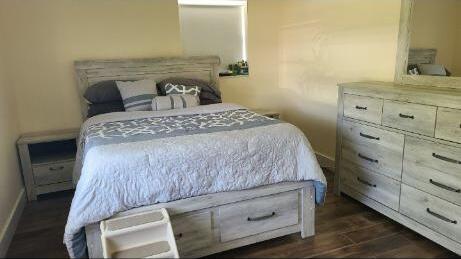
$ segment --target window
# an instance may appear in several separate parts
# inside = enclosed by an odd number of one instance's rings
[[[221,75],[233,75],[248,74],[246,41],[247,33],[247,8],[246,1],[238,0],[179,0],[179,11],[181,30],[181,36],[184,54],[189,56],[208,55],[218,55],[221,59]]]

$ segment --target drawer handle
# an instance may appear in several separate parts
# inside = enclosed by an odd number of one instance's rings
[[[368,110],[368,107],[360,106],[356,105],[355,109],[356,108],[358,110]]]
[[[400,113],[399,115],[401,118],[410,119],[415,119],[415,116],[411,115],[408,115]]]
[[[439,214],[432,211],[428,208],[427,209],[427,213],[446,222],[454,224],[457,224],[457,221],[456,220],[452,220],[444,216]]]
[[[461,164],[461,161],[460,161],[446,157],[435,153],[432,154],[433,157],[443,161],[452,163],[457,164]]]
[[[449,191],[457,193],[461,193],[461,189],[456,189],[443,184],[432,180],[433,179],[430,179],[430,183],[436,186]]]
[[[180,234],[175,235],[176,239],[177,240],[181,239],[183,237],[183,233],[178,233]]]
[[[51,167],[50,166],[49,171],[60,171],[64,169],[66,167],[62,166],[58,166],[60,167]]]
[[[368,157],[363,155],[359,153],[358,156],[359,157],[364,160],[375,163],[379,163],[379,161]]]
[[[268,219],[273,217],[277,214],[274,212],[271,213],[271,214],[259,217],[252,218],[250,217],[247,218],[247,221],[253,222],[256,221],[260,221]]]
[[[378,137],[376,137],[362,133],[360,133],[360,136],[368,139],[379,140],[381,139]]]
[[[376,184],[372,184],[367,181],[363,180],[359,177],[357,177],[357,180],[361,183],[367,185],[371,187],[376,188],[377,186]]]

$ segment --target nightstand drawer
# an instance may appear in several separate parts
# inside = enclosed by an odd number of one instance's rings
[[[383,125],[394,128],[400,129],[411,132],[418,133],[429,136],[434,136],[435,123],[436,113],[436,107],[416,104],[404,103],[392,101],[385,101],[383,109]]]
[[[397,211],[399,207],[400,189],[400,182],[383,175],[375,173],[363,168],[346,163],[343,163],[341,175],[340,175],[342,184],[346,185],[353,189],[374,200],[392,209]]]
[[[401,213],[426,226],[458,242],[461,242],[461,207],[416,189],[403,184],[402,185],[402,191],[400,209]]]
[[[72,181],[72,174],[75,161],[68,161],[66,162],[61,162],[44,165],[33,166],[34,181],[36,185],[45,185],[63,182]]]
[[[461,143],[461,110],[452,109],[444,108],[439,108],[437,114],[437,119],[435,135],[437,139],[438,138],[456,142]]]
[[[383,100],[375,98],[354,95],[344,94],[344,116],[355,119],[371,122],[377,124],[381,124],[382,114]]]

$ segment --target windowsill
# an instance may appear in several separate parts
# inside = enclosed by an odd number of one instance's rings
[[[249,74],[243,74],[241,75],[233,75],[223,76],[219,76],[220,79],[233,78],[248,78],[249,76]]]

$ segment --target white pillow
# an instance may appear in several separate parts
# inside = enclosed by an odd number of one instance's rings
[[[152,110],[155,111],[160,111],[176,109],[182,109],[192,107],[199,106],[199,100],[198,96],[195,96],[187,94],[171,94],[173,95],[163,96],[156,96],[152,101]]]
[[[146,80],[132,81],[116,81],[117,88],[119,89],[123,102],[126,111],[148,111],[152,110],[151,104],[154,97],[158,95],[157,91],[156,82],[150,79],[144,79]]]

